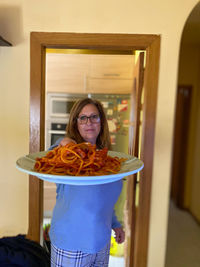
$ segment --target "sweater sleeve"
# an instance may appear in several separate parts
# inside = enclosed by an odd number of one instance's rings
[[[115,212],[113,209],[112,222],[112,229],[117,228],[122,226],[118,220],[116,214],[115,216]]]
[[[50,146],[51,147],[47,149],[50,150],[51,150],[58,146],[59,144],[63,138],[59,138],[54,144]]]

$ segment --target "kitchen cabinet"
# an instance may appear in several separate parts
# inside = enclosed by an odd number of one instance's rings
[[[88,76],[93,78],[97,78],[117,80],[122,79],[120,80],[127,79],[132,79],[133,75],[134,61],[134,56],[132,55],[91,55],[90,58],[90,65],[89,74]]]
[[[129,94],[131,91],[133,83],[133,80],[131,79],[125,79],[107,78],[103,78],[89,77],[87,80],[86,94],[87,93],[96,93],[100,94],[104,93],[109,94]]]
[[[134,55],[92,55],[90,58],[90,63],[89,74],[86,81],[86,93],[93,93],[122,94],[126,94],[131,92],[133,81]]]
[[[46,88],[47,92],[74,93],[110,93],[123,94],[130,93],[132,87],[134,63],[134,55],[99,55],[77,54],[46,53]]]
[[[85,85],[86,77],[88,73],[89,63],[89,59],[88,55],[82,54],[66,54],[46,53],[46,88],[47,92],[74,93],[85,93]]]

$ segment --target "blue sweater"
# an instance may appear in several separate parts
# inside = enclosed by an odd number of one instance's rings
[[[121,226],[114,213],[114,206],[120,194],[122,186],[122,180],[115,182],[106,184],[85,186],[67,185],[61,184],[57,185],[57,195],[56,204],[54,208],[50,231],[50,237],[52,244],[59,248],[74,251],[79,250],[86,253],[96,253],[102,249],[110,241],[111,233],[111,229]]]
[[[121,226],[115,215],[114,206],[120,194],[122,187],[122,180],[119,181],[105,184],[95,185],[77,185],[57,184],[57,189],[56,204],[53,211],[52,221],[51,222],[50,235],[51,243],[57,247],[62,249],[74,251],[79,250],[86,253],[96,253],[106,246],[110,242],[111,234],[111,229]],[[57,145],[58,141],[55,145],[50,148],[51,149]]]

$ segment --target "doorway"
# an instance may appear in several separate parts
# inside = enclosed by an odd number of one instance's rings
[[[97,99],[102,103],[107,117],[108,124],[111,140],[112,150],[125,153],[129,153],[140,158],[139,152],[140,144],[140,133],[142,121],[141,115],[142,109],[141,103],[142,99],[144,64],[144,60],[145,56],[143,51],[114,51],[90,49],[46,49],[45,88],[46,88],[45,99],[45,150],[55,143],[57,139],[64,137],[66,133],[65,131],[69,118],[70,110],[75,100],[84,97],[89,97]],[[135,206],[137,206],[136,191],[138,192],[139,184],[139,174],[132,177],[123,179],[123,187],[118,201],[115,206],[115,212],[119,221],[124,228],[126,235],[126,239],[124,243],[119,246],[112,235],[109,266],[117,265],[124,267],[128,252],[132,250],[129,246],[129,241],[134,225],[130,225],[131,219],[135,217],[135,212],[129,207],[134,204],[129,199],[135,199]],[[43,185],[44,199],[44,228],[49,227],[51,220],[53,208],[56,202],[56,184],[44,181]],[[136,81],[139,86],[135,87]],[[129,188],[134,187],[134,191]],[[132,180],[137,182],[132,183]]]
[[[35,32],[31,34],[31,88],[30,111],[30,153],[42,150],[44,150],[44,122],[45,84],[45,48],[60,48],[118,50],[146,50],[146,64],[144,82],[143,124],[142,125],[141,148],[141,154],[145,167],[141,173],[140,178],[140,186],[139,201],[137,213],[137,217],[135,221],[135,231],[131,238],[130,242],[135,244],[134,249],[130,253],[128,266],[146,267],[147,262],[148,242],[149,221],[150,209],[151,185],[153,161],[154,135],[155,129],[156,102],[157,94],[159,62],[160,44],[160,37],[156,35],[101,34],[56,33],[43,33]],[[42,181],[36,180],[34,177],[30,177],[29,184],[29,228],[28,237],[39,242],[43,215],[43,185]]]

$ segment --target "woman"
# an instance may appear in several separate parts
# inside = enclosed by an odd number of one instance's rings
[[[125,235],[123,230],[114,213],[114,206],[120,194],[122,186],[122,180],[106,184],[83,186],[57,184],[57,191],[56,204],[54,208],[50,231],[51,246],[51,266],[70,266],[92,266],[99,267],[108,266],[111,232],[112,228],[114,230],[116,241],[121,244],[124,241]],[[69,121],[67,128],[67,137],[61,141],[61,145],[65,145],[70,142],[78,143],[85,142],[89,142],[96,145],[99,149],[106,147],[110,148],[110,140],[107,121],[103,108],[100,102],[89,98],[85,98],[75,103],[71,111]]]

